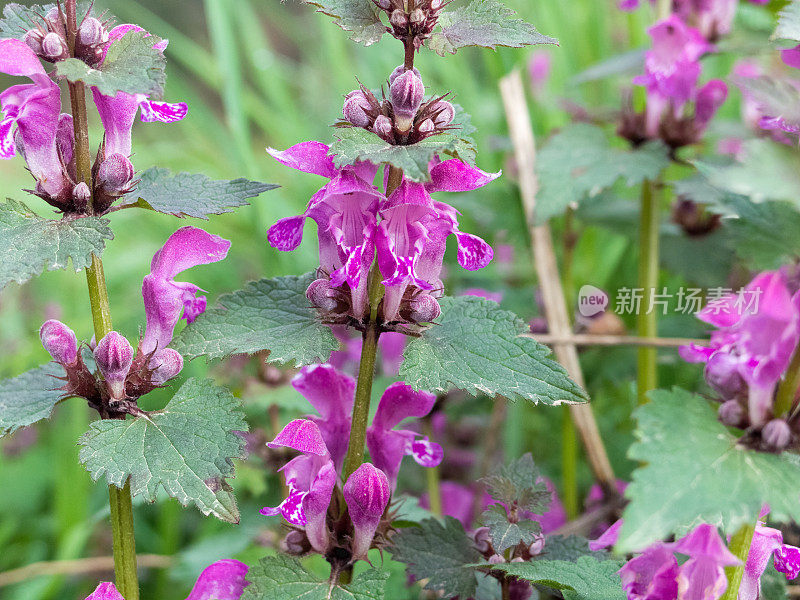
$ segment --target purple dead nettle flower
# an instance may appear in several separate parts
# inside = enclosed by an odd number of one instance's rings
[[[98,369],[106,381],[112,400],[121,400],[125,398],[125,382],[132,365],[134,356],[134,350],[129,341],[115,331],[111,331],[99,341],[94,351],[94,356]]]
[[[310,199],[306,212],[302,215],[281,219],[269,229],[268,240],[271,246],[283,251],[291,251],[298,247],[302,238],[304,222],[307,217],[314,219],[318,227],[320,261],[319,278],[308,289],[307,296],[313,304],[331,315],[332,320],[344,323],[350,318],[360,321],[365,316],[368,305],[367,275],[374,256],[374,234],[379,201],[384,196],[371,184],[378,167],[367,162],[337,169],[328,153],[329,147],[319,142],[304,142],[283,151],[268,149],[269,154],[283,164],[307,173],[317,174],[331,180]]]
[[[203,570],[186,600],[239,600],[244,590],[250,584],[244,579],[249,569],[245,564],[233,559],[226,559],[215,562]],[[124,600],[113,583],[105,582],[99,584],[95,591],[85,600]]]
[[[752,131],[767,135],[773,140],[788,145],[794,145],[796,138],[800,131],[797,124],[789,122],[780,115],[769,114],[765,106],[754,97],[747,87],[748,80],[763,77],[765,73],[761,65],[751,60],[741,60],[734,65],[733,73],[738,81],[742,94],[741,112],[743,121]],[[796,68],[800,68],[800,63],[797,59],[798,53],[796,49],[782,51],[782,58],[785,63]],[[783,78],[781,82],[798,88],[798,82],[792,78]]]
[[[800,339],[800,292],[791,293],[785,275],[779,271],[761,273],[739,294],[730,294],[712,302],[697,314],[698,318],[716,327],[708,347],[694,345],[681,347],[680,354],[688,362],[706,362],[706,379],[725,401],[720,410],[720,416],[727,425],[763,428],[762,437],[767,442],[774,441],[782,444],[771,449],[783,449],[791,441],[780,434],[780,426],[765,427],[770,419],[782,415],[772,415],[773,396]],[[766,434],[773,430],[778,439],[768,440]],[[740,404],[741,411],[735,411],[734,401]],[[741,420],[735,423],[737,415]]]
[[[17,149],[23,155],[30,171],[36,181],[35,193],[57,208],[70,212],[73,181],[69,173],[72,160],[72,144],[73,138],[70,115],[61,113],[60,88],[46,73],[37,56],[24,42],[16,39],[0,39],[0,72],[10,75],[30,78],[33,83],[11,86],[0,94],[0,105],[5,116],[0,123],[0,158],[9,159],[15,156]]]
[[[52,357],[55,362],[68,365],[74,364],[77,360],[78,356],[78,345],[76,336],[72,329],[59,321],[54,319],[50,319],[43,324],[40,329],[40,338],[44,347]]]
[[[429,414],[436,401],[436,396],[424,391],[416,391],[410,386],[402,382],[397,382],[390,385],[381,397],[376,413],[366,435],[367,446],[373,461],[388,477],[392,491],[396,486],[399,469],[403,458],[408,455],[412,456],[417,463],[425,467],[434,467],[442,463],[443,451],[440,446],[417,433],[409,430],[394,430],[406,418],[421,418]]]
[[[352,551],[354,558],[366,558],[369,549],[381,519],[389,503],[391,491],[388,479],[385,473],[369,463],[364,463],[349,477],[343,488],[343,494],[354,528]]]

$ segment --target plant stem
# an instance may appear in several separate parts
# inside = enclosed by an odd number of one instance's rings
[[[741,562],[739,566],[726,567],[725,571],[728,581],[728,585],[725,593],[720,600],[737,600],[740,586],[743,577],[745,565],[749,552],[755,528],[755,525],[744,525],[734,534],[729,545],[729,549]]]
[[[672,8],[673,0],[658,0],[657,9],[657,20],[660,21],[669,17],[672,12]]]
[[[119,592],[127,600],[139,600],[138,574],[137,574],[132,504],[129,482],[125,482],[123,489],[109,484],[109,500],[111,516],[116,585]],[[68,84],[73,118],[77,180],[87,185],[90,192],[88,207],[89,214],[93,212],[91,157],[88,132],[88,118],[84,83],[78,82]],[[87,283],[96,341],[100,341],[112,328],[109,300],[102,262],[97,255],[92,254],[92,265],[86,269]],[[66,29],[70,53],[74,55],[75,38],[78,26],[76,0],[65,0]]]
[[[425,468],[430,511],[434,516],[442,516],[442,503],[440,483],[440,474],[438,465],[434,467]],[[433,441],[433,429],[430,414],[422,420],[422,429],[423,433],[431,441]]]
[[[369,412],[379,333],[377,324],[371,320],[363,334],[362,348],[353,409],[351,430],[344,472],[344,481],[362,464],[364,454],[364,448]]]
[[[501,596],[502,600],[511,600],[510,589],[510,578],[504,575],[501,581]]]
[[[657,336],[657,316],[652,300],[658,284],[659,250],[659,209],[653,182],[645,180],[642,186],[639,245],[639,280],[638,287],[643,291],[641,302],[637,312],[637,332],[639,337],[652,338]],[[637,399],[640,405],[647,403],[647,393],[657,387],[657,349],[653,347],[639,347],[638,354]]]
[[[795,397],[800,386],[800,348],[796,348],[790,364],[787,370],[785,379],[780,384],[777,391],[773,412],[776,418],[783,418],[792,408]]]
[[[578,458],[577,430],[568,407],[563,407],[562,412],[562,445],[561,449],[562,457],[562,494],[565,510],[569,519],[574,519],[579,514],[578,501],[578,485],[577,480]],[[566,306],[573,306],[575,296],[574,283],[574,255],[578,237],[574,229],[574,211],[573,207],[568,207],[564,221],[563,244],[563,293],[565,298]]]

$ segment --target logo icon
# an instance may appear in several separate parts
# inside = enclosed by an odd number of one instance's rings
[[[578,308],[581,315],[585,317],[592,317],[605,311],[609,303],[609,298],[607,293],[597,287],[590,285],[584,285],[579,289],[578,304]]]

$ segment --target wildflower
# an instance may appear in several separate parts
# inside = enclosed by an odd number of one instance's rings
[[[78,356],[78,348],[76,335],[69,327],[57,320],[52,319],[45,322],[40,329],[40,338],[43,345],[55,362],[68,365],[74,364],[77,360]]]
[[[391,493],[388,479],[385,473],[369,463],[364,463],[355,471],[349,477],[343,488],[343,493],[354,528],[354,532],[352,552],[355,558],[365,558],[370,547],[383,514],[388,505]]]

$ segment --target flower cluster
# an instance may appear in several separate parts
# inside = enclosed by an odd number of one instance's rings
[[[194,227],[184,227],[173,234],[153,257],[150,273],[144,277],[142,288],[147,323],[144,335],[135,351],[127,339],[115,331],[111,331],[95,344],[89,344],[98,370],[94,374],[84,360],[74,332],[67,325],[55,320],[49,320],[42,325],[40,332],[41,341],[55,362],[63,366],[65,372],[63,389],[66,395],[82,397],[105,418],[124,417],[126,413],[137,414],[136,400],[179,374],[183,367],[183,359],[179,353],[168,347],[175,327],[181,317],[190,322],[205,310],[205,297],[195,295],[201,289],[190,283],[174,281],[174,277],[190,267],[220,261],[227,255],[231,242]]]
[[[0,158],[9,159],[20,152],[36,182],[34,193],[65,214],[88,214],[92,198],[91,213],[102,214],[108,211],[114,201],[133,190],[136,184],[134,168],[130,161],[131,149],[131,131],[137,112],[141,111],[141,120],[147,122],[159,121],[168,123],[183,119],[188,108],[185,103],[172,104],[151,100],[147,95],[119,92],[113,97],[102,94],[96,87],[92,87],[92,95],[105,131],[105,137],[92,167],[93,191],[79,179],[76,169],[75,147],[72,116],[61,112],[61,90],[53,75],[47,73],[39,59],[52,63],[74,57],[84,61],[93,68],[102,70],[110,46],[130,31],[143,31],[139,26],[127,24],[115,27],[109,31],[106,24],[87,13],[79,25],[72,54],[67,44],[65,15],[58,7],[50,10],[35,28],[26,32],[23,39],[0,39],[0,72],[15,76],[28,77],[33,83],[12,86],[0,94],[0,103],[4,116],[0,124]],[[165,39],[152,46],[162,53],[167,44]]]
[[[431,34],[437,22],[441,10],[446,3],[442,0],[419,0],[412,2],[401,0],[373,0],[378,7],[386,13],[391,26],[387,27],[387,31],[398,39],[402,40],[407,47],[417,51]]]
[[[395,429],[404,419],[425,417],[431,410],[436,399],[432,394],[415,390],[401,382],[390,385],[381,398],[371,425],[367,431],[367,445],[373,462],[363,464],[343,481],[343,467],[351,425],[355,386],[354,379],[327,364],[304,367],[291,383],[309,401],[319,414],[292,421],[267,445],[271,448],[288,448],[301,453],[282,467],[288,492],[280,506],[261,509],[263,515],[281,515],[293,528],[282,544],[289,553],[300,554],[313,550],[324,555],[342,568],[354,561],[365,557],[370,547],[379,546],[389,531],[389,518],[385,513],[396,484],[400,466],[404,456],[412,456],[421,466],[434,467],[440,463],[443,455],[441,447],[413,431]],[[340,495],[347,507],[346,513],[340,505]],[[341,483],[341,494],[333,493]]]
[[[484,172],[457,159],[442,160],[435,158],[429,165],[430,182],[418,183],[404,178],[388,197],[372,184],[378,168],[371,163],[361,162],[337,168],[327,146],[319,142],[304,142],[283,151],[268,149],[269,153],[282,164],[327,178],[329,182],[312,197],[304,214],[279,220],[268,232],[269,245],[283,251],[295,250],[301,242],[305,219],[310,216],[317,224],[320,259],[318,278],[307,289],[308,300],[322,312],[325,321],[332,324],[348,324],[362,329],[369,312],[370,271],[376,256],[386,293],[377,312],[382,329],[411,333],[410,327],[430,322],[440,314],[437,298],[442,295],[443,285],[440,278],[447,237],[454,234],[458,244],[458,261],[467,270],[477,270],[487,265],[494,255],[491,247],[479,237],[459,231],[458,212],[452,206],[432,199],[431,193],[441,191],[470,191],[486,185],[500,175]],[[418,76],[411,70],[395,78],[394,84],[411,81]],[[420,119],[408,112],[409,132]],[[394,127],[398,127],[396,103],[392,103],[395,118]],[[367,119],[367,111],[359,112]]]
[[[720,107],[727,98],[728,87],[722,80],[712,80],[698,88],[698,80],[701,73],[700,57],[713,49],[699,31],[688,25],[675,13],[648,29],[654,45],[645,55],[645,73],[633,79],[634,83],[645,87],[647,91],[647,106],[643,115],[629,110],[624,114],[619,133],[636,145],[650,139],[661,139],[673,149],[697,142]]]
[[[748,430],[748,439],[763,449],[782,450],[791,445],[795,439],[794,423],[787,421],[787,415],[775,413],[775,397],[779,384],[784,377],[800,340],[800,292],[785,271],[773,271],[759,274],[745,289],[751,298],[758,298],[757,303],[742,303],[743,294],[730,294],[710,303],[697,314],[698,318],[717,328],[711,335],[710,346],[689,345],[680,348],[681,357],[690,362],[705,362],[705,379],[722,400],[719,410],[720,420],[727,425]]]

